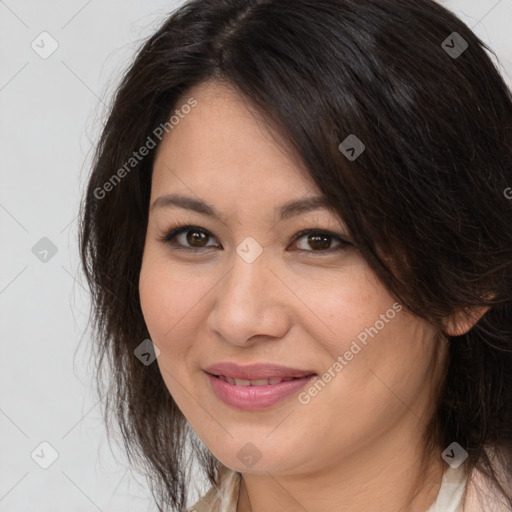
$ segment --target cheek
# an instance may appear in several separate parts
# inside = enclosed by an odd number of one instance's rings
[[[141,307],[146,325],[151,335],[153,341],[157,344],[157,339],[164,328],[164,324],[168,322],[167,318],[169,311],[167,303],[171,298],[170,294],[165,291],[170,289],[167,286],[166,280],[162,278],[160,267],[148,251],[145,251],[139,279],[139,294]],[[167,310],[167,315],[162,314]]]
[[[337,353],[343,356],[343,369],[335,379],[328,402],[343,404],[343,415],[352,417],[356,428],[365,428],[377,422],[383,430],[405,414],[411,413],[416,416],[421,416],[425,402],[419,397],[430,389],[433,368],[432,363],[435,353],[435,344],[433,330],[424,322],[401,310],[380,329],[381,323],[375,331],[367,327],[375,325],[377,317],[373,318],[367,326],[362,326],[365,343],[361,343],[356,334],[338,345]]]
[[[183,412],[188,411],[186,404],[188,395],[182,390],[191,388],[186,362],[188,354],[192,348],[194,339],[197,339],[198,319],[199,309],[202,305],[200,299],[204,292],[201,287],[185,272],[172,272],[168,261],[159,261],[149,250],[144,256],[139,279],[139,290],[141,307],[146,325],[152,341],[159,348],[160,353],[156,361],[163,379],[168,390]]]
[[[309,327],[311,339],[317,339],[316,347],[325,350],[324,371],[336,376],[327,384],[331,391],[322,393],[326,400],[316,400],[317,407],[331,405],[340,399],[350,411],[354,418],[359,418],[364,424],[365,411],[372,411],[377,414],[378,405],[391,410],[401,406],[394,393],[408,401],[422,388],[428,375],[430,362],[434,348],[433,331],[423,320],[406,313],[400,303],[393,298],[368,268],[363,265],[356,264],[336,275],[336,280],[329,283],[316,281],[310,288],[307,296],[309,309],[315,313]]]
[[[158,338],[160,342],[165,344],[168,337],[172,337],[173,331],[180,328],[181,320],[193,314],[194,307],[199,301],[201,296],[204,292],[200,284],[195,281],[193,275],[181,270],[177,272],[170,263],[150,250],[144,256],[139,279],[139,290],[141,306],[146,324],[151,334],[155,336],[154,342]]]
[[[206,275],[199,277],[192,267],[188,268],[181,266],[178,270],[168,260],[149,248],[148,252],[144,256],[139,279],[139,290],[141,306],[146,325],[152,341],[157,345],[161,353],[157,360],[160,367],[173,375],[185,374],[187,370],[185,363],[188,354],[194,347],[194,341],[200,338],[199,330],[205,325],[205,313],[207,305],[207,296],[214,283],[210,281]]]
[[[359,339],[364,343],[365,338],[371,339],[366,330],[378,322],[380,328],[382,322],[380,318],[388,312],[384,331],[393,321],[388,318],[396,315],[392,305],[396,302],[365,265],[357,261],[355,264],[340,271],[333,273],[335,277],[324,282],[317,280],[313,282],[302,281],[302,286],[309,286],[298,291],[297,295],[304,298],[304,302],[313,315],[308,314],[312,319],[309,328],[312,339],[322,340],[322,343],[333,357],[343,353],[350,348],[352,341]]]

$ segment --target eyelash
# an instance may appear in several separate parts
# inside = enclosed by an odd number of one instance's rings
[[[207,230],[194,225],[182,224],[178,224],[162,236],[158,238],[160,242],[172,246],[173,250],[184,251],[194,253],[212,248],[217,248],[214,246],[196,247],[196,248],[179,245],[174,245],[173,241],[179,234],[191,231],[195,231],[203,233],[211,238],[213,236]],[[328,249],[312,250],[297,249],[300,251],[308,253],[330,253],[339,251],[344,249],[352,244],[340,236],[329,231],[317,229],[305,229],[296,234],[292,242],[293,243],[305,236],[310,234],[325,235],[334,239],[340,243],[336,246]]]

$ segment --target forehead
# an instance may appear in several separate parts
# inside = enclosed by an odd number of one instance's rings
[[[153,189],[163,189],[173,186],[185,187],[188,185],[212,190],[221,187],[243,187],[257,191],[265,184],[276,192],[294,189],[296,194],[317,188],[297,155],[290,150],[280,135],[265,122],[263,118],[246,99],[230,87],[214,82],[197,86],[189,90],[175,105],[174,112],[192,99],[197,103],[192,109],[185,109],[188,113],[174,119],[179,121],[165,134],[156,154],[153,173]]]

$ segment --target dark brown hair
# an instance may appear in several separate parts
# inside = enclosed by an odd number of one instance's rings
[[[143,463],[160,510],[183,510],[187,495],[185,441],[191,429],[167,390],[156,364],[145,366],[134,356],[134,349],[149,336],[140,307],[138,283],[147,224],[154,149],[104,193],[106,183],[168,118],[191,87],[214,79],[226,83],[246,97],[283,136],[349,230],[362,255],[389,291],[407,308],[443,331],[443,319],[455,312],[488,305],[490,309],[467,334],[449,338],[449,355],[436,409],[426,434],[439,453],[455,440],[468,452],[469,469],[478,467],[497,480],[486,449],[497,445],[507,476],[512,473],[512,202],[503,191],[512,185],[512,94],[486,52],[493,52],[454,14],[430,0],[193,0],[176,10],[143,46],[120,84],[96,150],[94,165],[81,209],[80,244],[82,263],[92,294],[92,313],[98,359],[98,393],[108,393],[105,408],[107,426],[113,413],[120,426],[130,460]],[[198,441],[191,440],[210,483],[216,483],[220,464]],[[364,153],[350,161],[338,145],[352,134],[365,143]],[[458,55],[449,52],[456,42],[466,41],[468,47]]]

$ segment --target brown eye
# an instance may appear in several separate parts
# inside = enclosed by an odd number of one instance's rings
[[[340,237],[331,233],[322,231],[307,230],[300,233],[296,236],[295,241],[299,249],[300,250],[308,252],[324,252],[340,250],[351,244]],[[335,245],[332,247],[333,241]]]
[[[173,246],[176,249],[191,250],[200,249],[212,247],[216,247],[216,244],[209,244],[211,236],[208,232],[200,228],[193,226],[180,226],[173,229],[166,234],[162,239],[163,242]]]
[[[190,251],[199,251],[203,249],[214,248],[222,248],[219,244],[211,243],[215,239],[209,232],[201,228],[194,226],[186,225],[176,227],[163,236],[160,240],[177,250]],[[295,236],[294,243],[298,246],[298,250],[311,253],[328,253],[342,250],[352,244],[344,239],[340,236],[329,232],[309,229],[302,231]]]
[[[203,232],[192,230],[188,230],[190,231],[185,232],[186,238],[187,243],[194,247],[204,247],[209,238],[207,234]]]
[[[323,234],[317,235],[310,234],[307,238],[308,240],[308,244],[315,250],[329,249],[331,244],[331,236]]]

